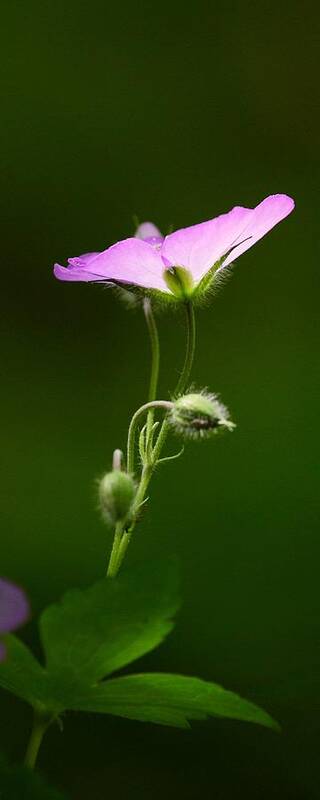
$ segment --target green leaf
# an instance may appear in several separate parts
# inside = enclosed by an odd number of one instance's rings
[[[2,755],[0,757],[0,798],[4,800],[67,800],[66,796],[57,791],[45,783],[40,776],[21,766],[9,766]]]
[[[13,636],[6,637],[7,658],[0,666],[0,685],[27,701],[38,710],[48,710],[54,716],[67,709],[91,712],[102,712],[138,720],[185,728],[189,727],[188,720],[205,718],[209,716],[227,717],[260,724],[279,731],[277,723],[261,708],[216,684],[185,676],[157,673],[128,676],[98,683],[101,679],[157,646],[172,627],[171,618],[177,607],[177,588],[176,571],[171,567],[154,572],[149,569],[122,575],[117,579],[105,579],[83,591],[72,591],[58,604],[47,608],[41,617],[41,635],[47,658],[47,670],[40,665],[25,645]]]
[[[78,697],[76,709],[91,712],[102,712],[137,720],[184,728],[190,728],[188,720],[202,720],[210,716],[231,718],[259,724],[279,731],[279,726],[267,712],[250,702],[214,683],[207,682],[197,678],[161,673],[153,673],[128,676],[106,681],[91,689],[88,693]]]
[[[48,678],[44,670],[28,648],[19,639],[12,635],[7,635],[5,639],[6,648],[7,652],[5,660],[0,663],[0,686],[28,702],[35,708],[48,701]]]
[[[172,564],[164,568],[146,568],[121,574],[117,579],[106,578],[86,589],[69,591],[61,602],[45,609],[40,621],[40,629],[48,670],[55,679],[56,686],[60,685],[66,701],[78,687],[87,686],[123,667],[156,647],[173,628],[172,617],[178,607],[176,570]]]

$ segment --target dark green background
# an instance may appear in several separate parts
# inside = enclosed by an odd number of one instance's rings
[[[112,449],[124,445],[129,415],[145,399],[148,376],[148,344],[142,315],[125,311],[110,291],[82,284],[60,284],[52,279],[51,262],[90,250],[99,250],[133,232],[132,215],[153,220],[164,230],[208,219],[236,204],[254,205],[269,193],[284,192],[296,197],[297,211],[237,262],[233,279],[213,305],[198,313],[198,347],[193,379],[221,393],[238,425],[236,432],[218,441],[188,445],[184,458],[161,470],[152,487],[152,503],[132,546],[127,565],[176,553],[181,560],[185,600],[176,631],[161,649],[137,664],[137,668],[177,671],[213,679],[266,706],[283,724],[283,736],[235,722],[195,723],[190,733],[108,718],[67,717],[63,736],[53,728],[43,746],[39,763],[46,774],[76,800],[178,798],[311,800],[318,797],[319,705],[319,536],[318,532],[319,390],[319,275],[318,222],[319,152],[318,51],[320,29],[315,6],[308,2],[198,2],[189,8],[178,0],[156,4],[67,0],[6,2],[2,5],[2,45],[6,79],[1,105],[1,222],[2,278],[1,343],[2,385],[1,572],[23,583],[32,599],[34,613],[71,585],[86,585],[103,574],[110,541],[96,510],[95,478],[110,466]],[[159,318],[163,351],[161,392],[164,397],[174,385],[184,349],[183,320],[168,313]],[[27,708],[3,693],[0,745],[16,759],[24,749],[30,722]],[[32,641],[35,629],[33,622],[25,632]]]

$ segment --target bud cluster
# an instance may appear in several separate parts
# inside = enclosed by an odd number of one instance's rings
[[[230,419],[228,410],[218,399],[216,395],[210,394],[203,390],[198,393],[192,393],[179,397],[175,402],[168,418],[170,423],[177,433],[187,438],[200,439],[207,438],[215,434],[224,429],[231,430],[236,426]]]

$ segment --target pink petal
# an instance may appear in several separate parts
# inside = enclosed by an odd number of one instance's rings
[[[1,578],[0,581],[0,633],[4,633],[14,629],[24,622],[25,622],[29,615],[29,606],[23,590],[10,582]]]
[[[100,253],[96,252],[82,254],[81,256],[69,258],[68,261],[69,268],[66,268],[57,264],[54,265],[54,274],[57,279],[65,281],[83,281],[92,282],[94,279],[91,273],[86,270],[86,268],[90,263]],[[97,276],[96,280],[99,280],[99,276]]]
[[[67,268],[62,266],[58,264],[54,264],[54,268],[53,269],[55,277],[59,280],[64,281],[79,281],[92,282],[96,280],[101,280],[101,277],[90,272],[88,272],[84,269],[80,267],[79,268],[73,267]]]
[[[279,194],[266,197],[253,211],[253,218],[238,238],[239,242],[246,239],[231,252],[224,262],[221,268],[222,269],[233,261],[250,248],[283,219],[291,213],[295,205],[293,199],[285,195]]]
[[[98,252],[92,252],[90,253],[82,254],[81,256],[69,258],[68,261],[69,268],[66,268],[57,264],[54,265],[54,274],[57,279],[65,281],[82,281],[91,282],[95,279],[90,272],[88,272],[87,268],[92,260],[100,253]],[[95,280],[99,280],[99,276],[97,276]]]
[[[162,240],[164,238],[158,228],[151,222],[145,222],[140,224],[137,229],[135,233],[135,237],[143,240],[155,238]]]
[[[139,238],[129,238],[114,245],[91,259],[82,266],[74,266],[76,259],[73,259],[69,268],[65,268],[55,264],[54,273],[59,280],[84,281],[95,281],[118,282],[140,286],[145,288],[156,289],[168,293],[169,291],[163,277],[164,266],[160,255],[154,247]]]
[[[239,242],[239,246],[225,259],[224,266],[231,262],[249,248],[292,210],[294,206],[293,200],[285,195],[275,195],[267,198],[254,209],[237,206],[227,213],[219,216],[209,221],[179,230],[165,238],[161,252],[165,260],[173,266],[182,266],[188,269],[192,274],[195,282],[199,282],[203,276],[229,249]],[[248,236],[248,241],[240,244]]]
[[[72,266],[77,266],[86,267],[98,254],[99,256],[99,252],[89,252],[91,253],[86,253],[81,255],[81,256],[69,258],[68,260],[68,264]]]

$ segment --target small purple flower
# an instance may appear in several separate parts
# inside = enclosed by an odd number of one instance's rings
[[[164,237],[152,223],[146,222],[139,226],[135,236],[122,240],[100,253],[88,253],[77,258],[69,258],[67,269],[55,263],[54,274],[59,280],[97,282],[104,282],[157,291],[168,297],[173,294],[182,297],[196,295],[202,281],[207,287],[211,279],[252,246],[293,210],[295,202],[289,197],[282,194],[268,196],[256,208],[248,208],[237,206],[227,213],[205,222],[181,229]],[[182,294],[177,290],[182,283]]]
[[[0,577],[0,635],[14,630],[26,621],[29,615],[29,607],[27,599],[22,589]],[[6,654],[6,649],[3,643],[0,642],[0,661],[4,659]]]

